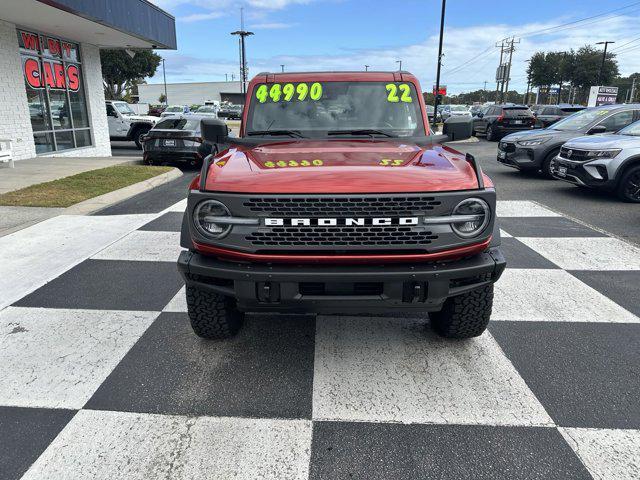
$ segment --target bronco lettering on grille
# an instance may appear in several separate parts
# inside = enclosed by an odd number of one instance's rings
[[[403,225],[410,226],[419,224],[419,217],[359,217],[355,218],[264,218],[264,226],[318,226],[322,227],[341,226],[370,226]]]

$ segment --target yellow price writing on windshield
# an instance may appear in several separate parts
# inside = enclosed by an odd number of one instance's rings
[[[309,85],[306,83],[300,83],[296,85],[289,83],[283,85],[278,83],[269,85],[263,84],[259,85],[256,91],[256,97],[259,103],[265,103],[269,100],[275,103],[282,101],[289,102],[293,100],[303,101],[309,98],[316,101],[322,97],[323,89],[320,83],[316,82]]]
[[[291,160],[287,161],[281,160],[276,162],[272,161],[266,161],[263,165],[267,168],[302,167],[317,166],[321,166],[325,163],[320,159],[314,159],[312,160],[301,160],[299,161],[295,160]]]
[[[410,86],[407,84],[398,84],[390,83],[386,85],[387,97],[387,101],[393,103],[403,102],[406,103],[412,103],[411,90]]]

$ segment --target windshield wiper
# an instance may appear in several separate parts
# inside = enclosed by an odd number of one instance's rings
[[[292,137],[305,138],[298,130],[260,130],[256,131],[247,132],[247,136],[255,136],[270,135],[277,136],[288,135]]]
[[[357,129],[353,130],[340,130],[328,131],[326,135],[367,135],[371,136],[376,135],[380,135],[391,138],[395,138],[395,136],[385,132],[379,130],[371,129]]]

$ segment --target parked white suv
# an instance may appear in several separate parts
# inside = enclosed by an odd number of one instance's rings
[[[582,186],[606,190],[615,192],[623,200],[629,202],[640,203],[640,120],[612,134],[584,136],[572,139],[562,146],[558,156],[552,161],[551,170],[553,176],[558,179]]]
[[[140,150],[142,147],[142,141],[141,137],[147,133],[155,124],[160,119],[157,117],[136,114],[126,101],[114,101],[108,100],[106,103],[110,140],[127,140],[134,141]]]

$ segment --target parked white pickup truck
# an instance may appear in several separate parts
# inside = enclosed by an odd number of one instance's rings
[[[127,102],[107,100],[106,107],[108,119],[109,133],[111,140],[130,140],[134,141],[140,150],[142,147],[141,137],[147,133],[155,124],[160,119],[157,117],[136,114]]]

